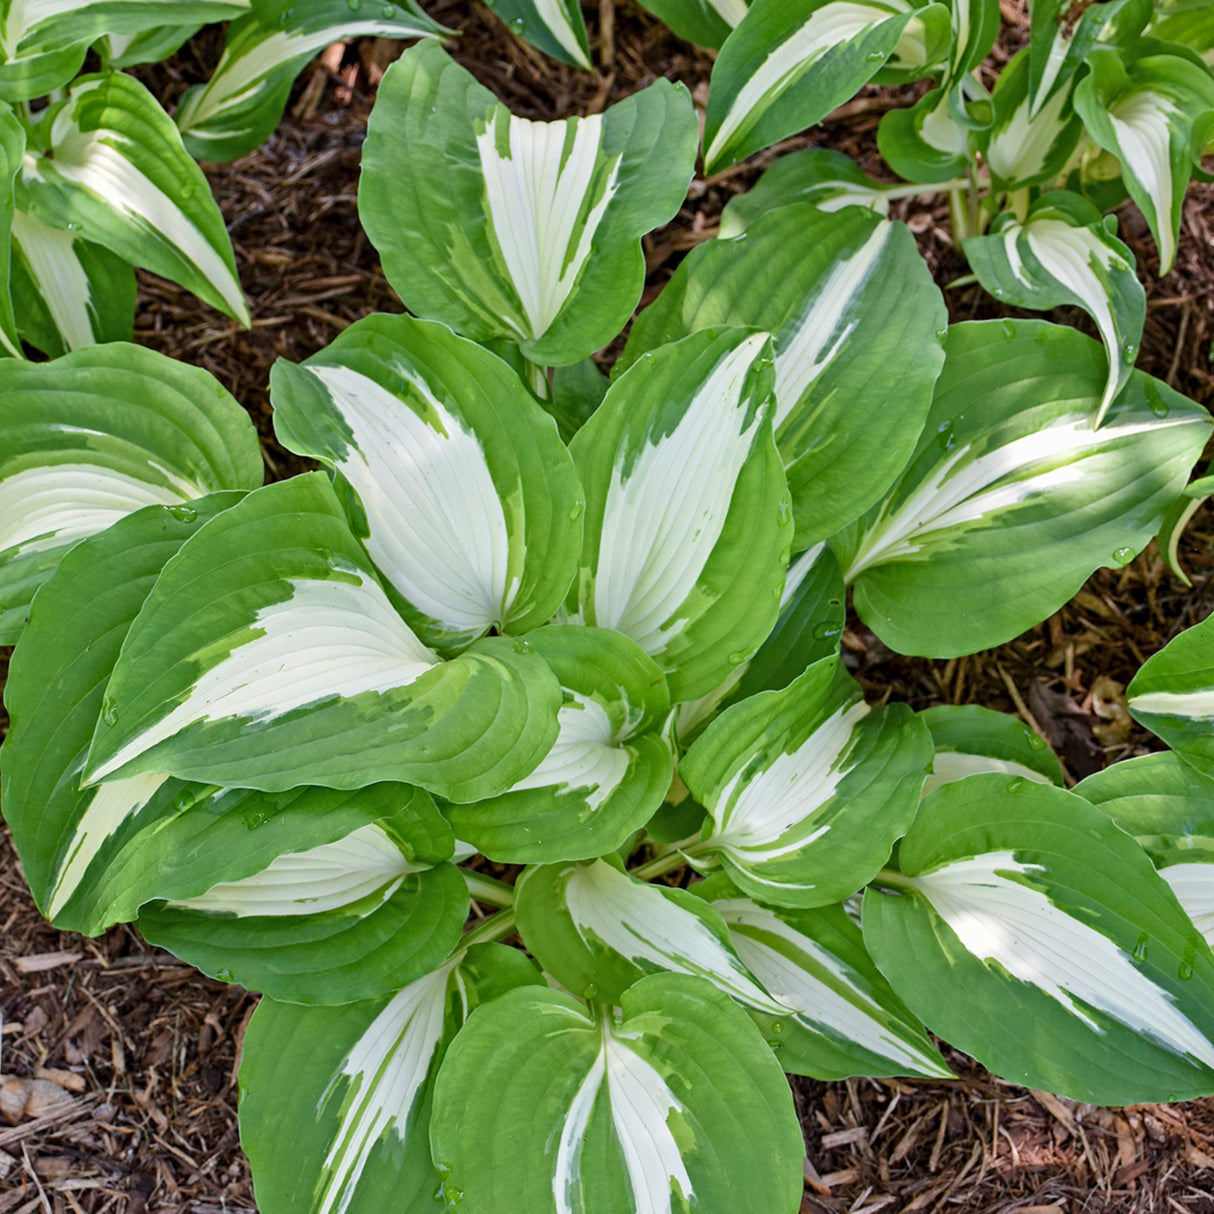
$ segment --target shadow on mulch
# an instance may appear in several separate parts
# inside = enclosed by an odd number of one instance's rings
[[[0,835],[0,1066],[8,1075],[42,1079],[58,1102],[28,1109],[12,1127],[0,1121],[0,1214],[245,1214],[255,1207],[235,1122],[237,1054],[255,997],[211,981],[120,927],[93,941],[53,930],[33,908],[5,830]],[[830,1084],[791,1080],[809,1148],[803,1214],[935,1211],[1114,1214],[1163,1211],[1214,1214],[1214,1100],[1106,1111],[1007,1085],[945,1047],[959,1080],[947,1083],[860,1079]],[[254,320],[245,332],[172,285],[143,274],[135,340],[210,370],[249,409],[257,424],[270,480],[309,467],[273,439],[267,390],[269,366],[277,356],[300,361],[371,310],[401,311],[357,220],[356,189],[360,150],[375,83],[398,48],[370,40],[328,52],[300,79],[286,121],[260,151],[208,172],[228,224]],[[1156,745],[1126,714],[1120,690],[1147,656],[1214,608],[1214,514],[1203,507],[1190,526],[1182,551],[1194,584],[1186,588],[1151,549],[1122,570],[1101,570],[1056,616],[995,651],[944,662],[894,655],[853,617],[844,636],[845,659],[873,702],[977,703],[1019,715],[1053,740],[1072,779]],[[454,55],[515,110],[535,119],[592,112],[664,75],[682,80],[702,105],[711,61],[632,5],[603,3],[587,13],[600,71],[562,69],[509,37],[488,10],[443,0],[428,7],[437,19],[464,31]],[[1211,234],[1214,187],[1196,186],[1188,193],[1177,267],[1162,281],[1149,276],[1158,261],[1144,224],[1131,206],[1120,212],[1122,235],[1147,271],[1148,316],[1138,365],[1209,407],[1214,402]],[[875,151],[879,115],[917,92],[868,88],[816,128],[708,182],[697,179],[675,223],[646,239],[650,300],[691,247],[715,235],[722,206],[778,156],[794,147],[827,145],[849,153],[873,176],[888,177]],[[941,285],[964,275],[941,199],[897,203]],[[142,77],[168,104],[212,69],[222,42],[214,29]],[[995,302],[973,285],[946,292],[953,320],[1002,315]],[[1023,40],[1024,11],[1007,1],[998,61]],[[1053,317],[1092,332],[1086,316],[1071,308]]]

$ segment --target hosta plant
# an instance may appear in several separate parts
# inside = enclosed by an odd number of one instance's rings
[[[17,643],[5,696],[13,722],[1,760],[3,805],[37,903],[59,926],[92,934],[124,921],[214,976],[264,993],[243,1047],[241,1125],[262,1212],[483,1211],[793,1213],[800,1202],[803,1145],[783,1074],[948,1076],[930,1028],[1011,1080],[1102,1102],[1178,1099],[1214,1091],[1214,955],[1143,830],[1126,833],[1100,796],[1065,791],[1054,756],[1020,723],[974,707],[927,712],[867,701],[839,656],[846,594],[890,646],[935,655],[973,652],[1039,622],[1101,565],[1126,563],[1164,523],[1212,427],[1203,410],[1134,371],[1093,429],[1106,371],[1098,343],[1044,322],[946,325],[942,303],[905,229],[873,212],[789,205],[696,252],[637,322],[608,383],[587,356],[623,326],[641,293],[640,235],[672,217],[690,177],[697,130],[687,93],[662,82],[594,118],[542,125],[513,116],[432,44],[421,44],[386,74],[367,140],[359,209],[410,316],[368,316],[303,364],[278,363],[271,383],[279,439],[321,470],[258,488],[253,432],[209,377],[125,344],[104,349],[130,376],[137,426],[73,381],[95,352],[1,371],[26,407],[0,420],[18,455],[0,466],[0,499],[13,503],[0,580]]]
[[[363,19],[346,0],[294,0],[290,6],[265,0],[60,0],[50,3],[11,0],[0,6],[0,198],[0,355],[22,357],[24,342],[53,356],[91,344],[131,338],[135,304],[135,265],[169,278],[243,325],[250,321],[225,223],[195,159],[228,159],[258,145],[278,123],[291,83],[308,59],[333,39],[369,34],[410,39],[444,32],[411,3],[376,5],[374,14]],[[188,92],[174,120],[123,67],[164,57],[205,23],[233,18],[224,57],[211,81]],[[90,47],[100,57],[102,70],[78,77]]]

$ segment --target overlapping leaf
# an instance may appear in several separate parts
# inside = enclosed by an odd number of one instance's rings
[[[206,526],[169,562],[139,614],[111,678],[85,774],[90,781],[163,770],[183,778],[277,791],[308,783],[346,789],[385,779],[417,784],[452,799],[474,799],[501,791],[529,772],[552,745],[560,688],[542,660],[506,637],[482,641],[447,663],[422,644],[392,606],[373,568],[345,523],[340,504],[322,474],[308,474],[258,490]]]
[[[446,812],[458,836],[490,858],[504,863],[530,863],[589,858],[614,851],[651,818],[669,789],[675,768],[669,729],[669,698],[664,677],[652,659],[622,634],[598,628],[553,627],[530,634],[527,642],[542,656],[560,680],[566,699],[558,713],[559,733],[550,751],[530,774],[504,794],[468,805],[447,807]]]
[[[249,1025],[242,1052],[240,1120],[241,1142],[252,1163],[258,1208],[265,1214],[380,1214],[389,1208],[402,1214],[430,1214],[446,1184],[431,1159],[429,1132],[435,1075],[450,1042],[474,1008],[519,986],[539,984],[539,974],[520,951],[493,944],[472,946],[389,997],[337,1007],[300,1007],[263,999]]]
[[[18,184],[17,201],[19,208],[45,224],[81,234],[82,238],[103,245],[128,262],[173,280],[244,325],[250,323],[247,306],[237,277],[230,239],[202,171],[184,148],[176,128],[149,92],[130,76],[113,72],[81,78],[73,84],[66,99],[47,108],[39,122],[40,155],[27,155]]]
[[[1063,786],[1063,774],[1059,760],[1043,739],[1014,717],[976,705],[938,705],[917,714],[930,730],[935,751],[932,768],[923,789],[924,796],[942,785],[976,774],[996,772],[1006,775],[1010,780],[1018,778]]]
[[[671,282],[634,324],[621,363],[626,367],[646,351],[714,324],[754,324],[774,335],[775,371],[773,428],[792,494],[796,548],[805,548],[851,522],[882,496],[909,458],[944,358],[940,342],[948,320],[943,301],[907,229],[855,206],[832,214],[801,203],[784,207],[751,221],[741,239],[703,243],[684,260]]]
[[[701,979],[669,974],[645,978],[622,996],[620,1008],[591,1015],[580,1003],[557,991],[526,987],[481,1006],[451,1045],[436,1081],[431,1138],[449,1200],[471,1214],[517,1209],[536,1214],[617,1214],[625,1210],[793,1214],[800,1202],[802,1139],[784,1078],[761,1037],[742,1012]],[[492,1103],[476,1097],[487,1089],[498,1095]]]
[[[1164,740],[1184,759],[1206,775],[1214,775],[1214,621],[1207,619],[1175,636],[1164,648],[1147,659],[1127,688],[1128,707],[1136,720]]]
[[[1157,381],[1135,371],[1098,431],[1091,422],[1106,376],[1103,348],[1073,330],[1036,322],[1001,321],[952,326],[946,341],[946,361],[917,451],[884,503],[832,541],[855,592],[856,610],[884,641],[901,652],[951,656],[1003,643],[1058,608],[1096,567],[1127,563],[1157,529],[1164,511],[1178,496],[1210,430],[1205,413]]]
[[[519,343],[527,358],[542,365],[575,363],[610,341],[625,324],[639,298],[645,274],[640,235],[671,218],[684,198],[695,156],[696,122],[686,91],[662,80],[598,115],[552,123],[532,122],[512,115],[434,43],[426,42],[409,50],[385,75],[370,124],[364,155],[359,204],[362,222],[383,260],[386,275],[408,308],[420,316],[439,319],[475,340],[505,339]]]
[[[999,775],[980,775],[943,787],[928,797],[899,850],[900,877],[890,879],[891,894],[869,889],[864,898],[863,931],[869,950],[895,989],[931,1029],[1013,1082],[1099,1103],[1184,1099],[1210,1090],[1214,1073],[1214,956],[1140,847],[1090,804],[1062,789]]]
[[[765,1033],[785,1072],[837,1080],[857,1073],[870,1076],[889,1074],[947,1077],[952,1076],[922,1028],[877,969],[865,949],[859,927],[840,905],[808,909],[773,908],[753,902],[719,875],[692,886],[690,891],[708,900],[728,926],[733,947],[750,970],[790,1011],[785,1017],[751,1013]]]
[[[494,0],[493,8],[498,17],[507,23],[515,34],[562,62],[589,69],[591,64],[585,23],[577,0]]]
[[[220,62],[209,80],[186,91],[174,116],[186,149],[198,160],[229,161],[259,146],[277,126],[296,75],[316,53],[334,41],[364,37],[410,39],[445,33],[444,29],[428,18],[413,0],[368,3],[366,10],[348,0],[259,0],[247,14],[230,26]]]
[[[641,6],[657,16],[681,38],[708,47],[719,47],[747,13],[749,0],[644,0]]]
[[[1193,167],[1214,126],[1214,81],[1208,69],[1180,55],[1148,53],[1126,62],[1112,50],[1099,50],[1089,56],[1090,73],[1076,86],[1074,105],[1094,141],[1120,159],[1124,185],[1150,225],[1159,252],[1160,274],[1166,274],[1173,265],[1184,193]]]
[[[165,25],[195,28],[205,23],[239,16],[250,9],[250,0],[7,0],[0,10],[0,101],[23,101],[47,94],[66,84],[79,71],[90,44],[105,34],[127,35]]]
[[[706,173],[712,174],[816,122],[851,97],[896,53],[901,64],[917,61],[923,70],[942,58],[948,44],[948,10],[942,5],[914,6],[907,0],[809,0],[791,5],[784,0],[755,0],[726,42],[713,71],[704,137]]]
[[[760,693],[727,709],[699,738],[680,763],[680,773],[689,790],[709,812],[710,822],[696,851],[717,855],[733,881],[750,896],[783,906],[823,906],[854,893],[876,874],[913,818],[932,751],[926,729],[903,704],[870,711],[856,685],[835,656],[816,663],[784,690]]]
[[[1081,308],[1093,318],[1106,348],[1109,370],[1095,419],[1099,427],[1111,403],[1130,376],[1146,316],[1146,294],[1136,275],[1134,254],[1115,236],[1115,220],[1104,220],[1093,205],[1076,194],[1061,191],[1042,195],[1032,205],[1022,222],[1008,212],[997,217],[989,235],[969,237],[962,242],[966,255],[981,284],[1001,301],[1041,311],[1070,304]]]
[[[11,242],[8,238],[16,214],[13,199],[14,182],[20,170],[26,144],[25,129],[8,105],[0,104],[0,357],[23,357],[11,292]]]
[[[114,343],[80,350],[50,363],[0,362],[0,640],[14,641],[21,631],[31,596],[70,545],[146,504],[163,504],[186,510],[191,500],[220,490],[254,488],[263,478],[256,434],[246,413],[209,374],[143,348]]]
[[[448,649],[464,645],[493,627],[506,632],[526,631],[549,620],[563,600],[577,568],[584,498],[572,461],[550,417],[546,416],[511,369],[491,353],[439,325],[403,317],[372,316],[353,325],[331,345],[299,367],[280,360],[271,374],[276,430],[286,446],[329,463],[353,494],[349,520],[396,594],[406,619],[426,644]]]
[[[632,638],[665,672],[673,701],[693,699],[716,688],[732,669],[751,657],[776,620],[792,528],[786,485],[769,422],[770,346],[766,333],[714,327],[646,354],[613,383],[601,407],[576,435],[570,447],[586,490],[587,510],[580,573],[569,601],[577,622],[615,629]]]

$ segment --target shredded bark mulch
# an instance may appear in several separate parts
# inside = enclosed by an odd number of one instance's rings
[[[255,1205],[235,1118],[239,1046],[256,997],[207,979],[120,927],[93,941],[52,929],[34,909],[5,830],[0,840],[0,1214],[251,1214]],[[1214,1100],[1104,1110],[1006,1084],[944,1047],[959,1080],[947,1083],[860,1079],[837,1083],[791,1080],[808,1145],[802,1214],[959,1211],[1034,1214],[1214,1214]],[[303,359],[367,312],[401,310],[356,219],[358,160],[375,85],[399,47],[376,39],[330,48],[297,84],[286,120],[260,151],[208,172],[231,233],[254,320],[245,332],[172,285],[143,274],[135,340],[209,369],[246,406],[258,425],[269,477],[282,478],[308,466],[274,440],[266,388],[274,358]],[[1122,570],[1102,570],[1056,616],[995,651],[944,662],[894,655],[853,617],[843,638],[847,662],[873,702],[975,703],[1017,714],[1056,745],[1071,780],[1158,744],[1127,717],[1122,690],[1144,659],[1214,608],[1214,514],[1203,507],[1189,527],[1182,550],[1192,584],[1181,583],[1152,548]],[[435,18],[463,31],[454,55],[519,113],[542,120],[598,110],[661,76],[682,80],[702,106],[712,61],[629,3],[586,6],[599,71],[564,70],[510,37],[487,8],[443,0],[428,7]],[[1120,210],[1121,233],[1147,271],[1148,317],[1138,365],[1207,406],[1214,403],[1213,186],[1193,186],[1187,198],[1177,268],[1160,281],[1151,236],[1132,206]],[[866,89],[822,124],[708,183],[697,178],[675,223],[646,239],[649,300],[689,248],[715,235],[722,206],[780,154],[797,146],[827,145],[846,152],[875,176],[889,178],[876,153],[875,129],[883,111],[914,99],[916,89]],[[941,286],[967,273],[951,239],[943,200],[928,198],[897,203]],[[218,57],[221,37],[213,29],[141,76],[170,107],[187,85],[206,78]],[[954,320],[1004,314],[977,286],[946,292]],[[995,58],[1004,58],[1024,40],[1025,10],[1005,0],[1006,26]],[[1092,332],[1086,317],[1072,308],[1053,317]]]

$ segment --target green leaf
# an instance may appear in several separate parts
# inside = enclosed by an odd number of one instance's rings
[[[749,1009],[779,1017],[789,1010],[761,987],[737,957],[721,917],[704,902],[683,890],[636,880],[605,859],[588,862],[527,867],[515,887],[518,926],[527,948],[562,987],[590,1001],[617,1004],[623,992],[646,973],[667,971],[704,977]]]
[[[713,71],[704,137],[706,174],[712,175],[754,152],[814,124],[851,97],[876,74],[891,55],[923,58],[928,44],[941,53],[949,15],[942,4],[916,9],[904,0],[811,0],[790,6],[785,0],[753,0],[746,14],[725,43]]]
[[[79,71],[90,44],[105,34],[128,35],[170,23],[188,28],[237,16],[249,9],[251,0],[43,0],[39,4],[23,0],[8,0],[2,7],[4,23],[0,27],[0,101],[24,101],[44,95],[68,83]]]
[[[49,226],[17,210],[12,223],[12,292],[22,338],[54,358],[85,345],[132,340],[136,298],[136,281],[133,267],[103,246],[82,239],[72,231]]]
[[[526,640],[556,673],[566,697],[558,713],[559,734],[551,749],[534,771],[508,792],[464,806],[448,806],[445,811],[457,834],[489,858],[504,863],[530,863],[592,858],[615,850],[646,823],[661,804],[674,776],[674,758],[669,731],[669,698],[664,677],[654,661],[622,634],[597,628],[553,627],[531,633]]]
[[[707,728],[681,761],[679,774],[711,819],[693,853],[717,855],[730,878],[748,895],[782,906],[821,906],[842,900],[875,876],[914,817],[932,749],[927,731],[904,704],[871,711],[837,656],[818,661],[784,690],[764,692],[732,706]]]
[[[1093,318],[1105,346],[1109,367],[1095,422],[1099,427],[1115,397],[1129,379],[1146,316],[1146,293],[1136,274],[1134,254],[1114,235],[1116,219],[1104,220],[1094,206],[1076,194],[1060,191],[1044,194],[1033,203],[1022,223],[1009,212],[996,217],[989,235],[968,237],[962,243],[968,260],[982,285],[999,299],[1014,305],[1043,311],[1066,305],[1079,306]]]
[[[1171,752],[1145,755],[1115,764],[1081,782],[1074,791],[1105,812],[1145,850],[1187,914],[1208,943],[1214,944],[1214,778],[1199,772]]]
[[[1029,51],[1025,48],[1014,56],[1001,73],[992,94],[992,123],[977,135],[976,143],[991,171],[992,180],[1002,192],[1047,182],[1062,173],[1083,132],[1083,123],[1070,105],[1072,89],[1067,85],[1056,89],[1044,103],[1035,110],[1030,106],[1029,87],[1031,69]]]
[[[655,15],[679,37],[706,47],[719,48],[746,14],[749,0],[643,0],[642,7]]]
[[[448,663],[421,644],[393,607],[342,515],[341,506],[322,474],[309,474],[260,489],[202,529],[166,567],[139,614],[106,690],[107,699],[90,752],[87,781],[161,770],[183,778],[276,791],[308,783],[350,789],[383,779],[413,783],[451,799],[472,800],[501,791],[529,772],[552,745],[560,688],[543,661],[506,637],[484,640]]]
[[[895,989],[932,1030],[1010,1081],[1102,1105],[1186,1099],[1214,1089],[1214,956],[1138,845],[1083,799],[1058,787],[980,774],[942,788],[926,799],[898,854],[903,876],[891,881],[893,895],[870,889],[865,895],[862,930],[872,955]]]
[[[502,338],[519,343],[526,358],[540,365],[575,363],[608,343],[627,322],[640,296],[644,275],[640,236],[672,218],[683,200],[695,157],[696,123],[686,90],[662,80],[596,116],[539,124],[513,115],[432,42],[408,50],[385,74],[369,126],[359,196],[360,218],[383,260],[387,277],[411,312],[442,321],[479,342]]]
[[[1214,776],[1214,660],[1214,620],[1209,618],[1182,632],[1145,662],[1126,689],[1130,712],[1137,721],[1166,742],[1185,760],[1205,775]]]
[[[752,1013],[786,1072],[833,1080],[855,1075],[913,1075],[936,1078],[952,1076],[921,1026],[894,992],[867,954],[859,927],[841,905],[796,910],[763,906],[743,896],[722,874],[690,886],[691,893],[706,899],[726,922],[735,951],[768,991],[777,993],[789,1012],[783,1017]]]
[[[25,129],[8,105],[0,104],[0,357],[23,357],[13,299],[11,279],[12,273],[11,234],[16,215],[13,199],[14,182],[20,170],[26,144]]]
[[[908,460],[944,358],[940,343],[948,320],[944,304],[908,229],[855,206],[832,214],[804,204],[782,207],[751,222],[742,238],[703,243],[686,258],[667,287],[634,324],[621,364],[628,367],[644,352],[712,325],[755,325],[773,333],[775,349],[775,402],[773,428],[793,499],[796,549],[808,547],[854,520],[881,497]]]
[[[785,480],[768,421],[771,374],[768,335],[740,329],[711,328],[647,354],[612,384],[601,407],[576,435],[570,447],[586,489],[587,511],[580,574],[569,604],[576,622],[616,629],[631,637],[665,671],[673,701],[693,699],[712,690],[762,643],[777,616],[792,527]]]
[[[116,343],[82,349],[49,363],[0,362],[0,596],[0,643],[12,643],[21,632],[30,598],[67,548],[143,505],[162,504],[187,513],[193,499],[225,489],[252,489],[263,479],[260,449],[249,417],[210,374],[147,349]]]
[[[744,1014],[704,981],[676,974],[645,978],[622,996],[619,1010],[603,1008],[594,1015],[562,992],[529,988],[513,991],[478,1009],[450,1047],[436,1081],[431,1147],[449,1190],[468,1214],[490,1214],[512,1208],[534,1214],[618,1214],[625,1210],[729,1211],[733,1214],[794,1214],[801,1196],[803,1144],[786,1083],[772,1055]],[[478,1098],[485,1091],[496,1093],[493,1102]]]
[[[798,555],[789,567],[777,622],[752,659],[737,666],[716,689],[700,699],[679,705],[677,734],[684,744],[716,710],[765,690],[778,690],[787,686],[816,661],[839,654],[839,640],[846,620],[845,589],[837,559],[824,542]]]
[[[495,13],[516,35],[562,62],[586,69],[592,68],[586,29],[578,0],[495,0],[493,7]]]
[[[953,111],[956,105],[946,88],[931,90],[910,108],[889,110],[882,116],[878,130],[878,149],[891,169],[900,176],[916,183],[945,182],[963,172],[969,161],[969,128],[958,121]]]
[[[230,239],[203,172],[183,147],[176,127],[145,87],[120,72],[79,78],[72,86],[66,100],[47,109],[39,124],[42,155],[27,155],[17,189],[18,208],[47,225],[80,233],[82,238],[103,245],[123,259],[182,285],[207,303],[247,326],[250,315],[237,277]]]
[[[270,379],[277,434],[287,447],[318,458],[335,470],[349,503],[349,522],[396,593],[395,602],[424,643],[449,650],[465,645],[492,628],[521,633],[550,620],[563,600],[577,569],[585,501],[574,465],[552,422],[503,360],[440,325],[404,317],[371,316],[349,327],[335,342],[300,366],[279,359]]]
[[[824,211],[837,211],[848,206],[864,206],[884,216],[888,213],[889,203],[883,185],[864,174],[850,158],[836,151],[812,147],[793,152],[778,158],[748,191],[732,196],[721,215],[719,234],[721,241],[738,237],[758,217],[768,211],[794,203],[808,203]]]
[[[157,26],[134,33],[104,35],[92,47],[99,56],[105,70],[122,69],[146,63],[157,63],[172,56],[187,41],[200,31],[203,23],[198,24]]]
[[[251,1161],[258,1209],[268,1214],[431,1214],[443,1181],[432,1163],[428,1138],[435,1074],[448,1045],[472,1009],[517,987],[541,982],[536,969],[519,951],[489,943],[455,953],[448,962],[389,997],[337,1007],[301,1007],[263,998],[248,1027],[241,1053],[240,1143]]]
[[[0,795],[33,897],[43,913],[56,919],[111,836],[155,794],[164,782],[163,772],[140,778],[140,783],[80,790],[79,777],[102,703],[104,688],[129,627],[164,564],[203,523],[239,499],[233,492],[194,501],[189,509],[149,507],[120,519],[106,530],[75,545],[41,590],[12,660],[4,695],[12,726],[0,754]],[[104,929],[107,909],[85,911],[71,926],[90,933]],[[11,395],[0,392],[0,401],[7,403]]]
[[[831,541],[855,590],[856,611],[883,640],[898,651],[944,657],[973,652],[1007,641],[1061,607],[1097,567],[1126,564],[1157,530],[1163,512],[1179,494],[1210,430],[1204,412],[1151,377],[1134,372],[1098,431],[1091,420],[1106,377],[1104,349],[1073,330],[1037,322],[1002,320],[952,326],[946,341],[946,361],[916,453],[883,504]]]
[[[165,947],[214,978],[238,983],[285,1002],[332,1005],[380,996],[415,980],[446,958],[458,940],[469,909],[468,889],[460,872],[450,863],[420,870],[406,860],[394,838],[381,826],[372,824],[340,839],[302,851],[279,854],[263,871],[232,882],[220,882],[198,896],[144,906],[135,925],[150,942]]]
[[[368,3],[366,11],[346,0],[257,0],[251,12],[230,26],[219,65],[207,83],[194,86],[185,92],[174,116],[185,147],[198,160],[229,161],[259,146],[279,124],[294,78],[319,51],[334,41],[367,37],[410,39],[449,32],[426,16],[413,0]]]
[[[1174,262],[1184,193],[1194,164],[1198,161],[1214,120],[1214,80],[1207,69],[1177,54],[1146,54],[1127,63],[1113,51],[1099,50],[1087,57],[1091,71],[1076,87],[1074,104],[1094,142],[1120,159],[1124,185],[1150,225],[1159,253],[1161,275],[1168,273]]]
[[[1061,765],[1057,757],[1042,738],[1014,717],[976,705],[939,705],[920,712],[918,716],[929,728],[935,750],[932,769],[923,788],[923,797],[940,786],[974,774],[996,772],[1007,776],[1063,786],[1064,780]]]

